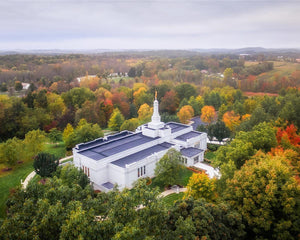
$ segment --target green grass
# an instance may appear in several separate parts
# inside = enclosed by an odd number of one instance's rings
[[[64,142],[58,142],[60,143],[55,144],[57,143],[46,144],[45,151],[46,152],[53,154],[58,158],[62,158],[66,156],[66,151]]]
[[[178,193],[177,195],[177,193],[173,193],[163,198],[162,201],[166,203],[165,204],[169,207],[173,206],[176,201],[182,199],[184,195],[184,193],[182,192]]]
[[[4,176],[0,177],[0,218],[4,218],[5,216],[5,204],[7,199],[9,195],[9,190],[18,186],[21,185],[21,179],[25,181],[25,179],[29,173],[33,171],[33,161],[29,161],[19,165],[16,165],[11,172],[9,172]],[[57,156],[57,158],[61,158],[65,157],[66,153],[65,146],[63,142],[61,142],[57,144],[46,144],[45,149],[46,152],[48,152]],[[70,161],[71,159],[70,160],[66,160],[66,161]]]
[[[179,171],[178,179],[177,177],[176,184],[174,185],[186,186],[189,180],[189,179],[193,173],[193,172],[187,169],[188,168],[184,168]],[[164,187],[165,187],[163,183],[156,180],[156,178],[153,178],[152,180],[152,184],[149,186],[152,188],[158,187],[161,192],[164,191]]]
[[[205,154],[205,158],[211,160],[215,159],[216,155],[216,153],[214,152],[206,151]]]
[[[0,218],[4,218],[6,214],[5,213],[5,204],[7,199],[9,195],[9,190],[16,187],[21,185],[21,179],[24,180],[31,171],[32,173],[33,169],[32,162],[26,162],[28,163],[24,163],[16,168],[17,169],[13,170],[11,174],[3,177],[0,177]]]

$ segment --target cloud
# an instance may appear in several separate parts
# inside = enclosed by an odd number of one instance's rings
[[[48,1],[21,0],[17,1],[0,2],[0,21],[2,28],[0,35],[0,47],[5,48],[69,48],[73,46],[77,48],[95,48],[100,45],[104,48],[179,48],[234,47],[251,46],[276,47],[300,47],[296,39],[300,38],[299,14],[300,6],[297,1],[264,1],[220,0],[216,1],[200,0],[189,1],[173,0],[158,1],[148,0],[133,1],[127,0],[110,1],[102,0],[64,0],[60,1],[56,0]]]

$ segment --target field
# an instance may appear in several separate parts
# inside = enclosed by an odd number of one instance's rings
[[[29,173],[33,171],[33,161],[30,161],[25,163],[19,164],[10,171],[5,172],[1,172],[0,179],[0,218],[4,218],[5,216],[5,203],[9,194],[10,189],[21,185],[21,180],[25,179]],[[64,157],[66,152],[65,147],[63,142],[61,142],[57,144],[46,144],[45,151],[53,154],[57,156],[57,158],[61,158]],[[5,166],[4,165],[0,165],[1,169]]]

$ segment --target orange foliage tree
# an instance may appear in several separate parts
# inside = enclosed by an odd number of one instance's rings
[[[194,115],[194,110],[190,105],[186,105],[184,106],[183,106],[177,114],[178,118],[179,118],[180,122],[185,124],[188,123],[189,119],[191,119]]]
[[[222,119],[226,126],[227,127],[232,131],[234,131],[239,124],[241,123],[240,116],[233,111],[228,111],[223,115],[223,119]]]
[[[210,124],[212,121],[216,119],[216,112],[214,107],[212,106],[204,106],[201,110],[201,119],[202,121]]]

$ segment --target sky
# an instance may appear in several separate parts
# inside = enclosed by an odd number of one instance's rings
[[[187,49],[230,48],[234,49],[248,47],[283,48],[300,48],[300,0],[0,0],[0,50],[11,50],[22,49],[26,50],[39,49],[76,49],[80,50],[91,49]]]

